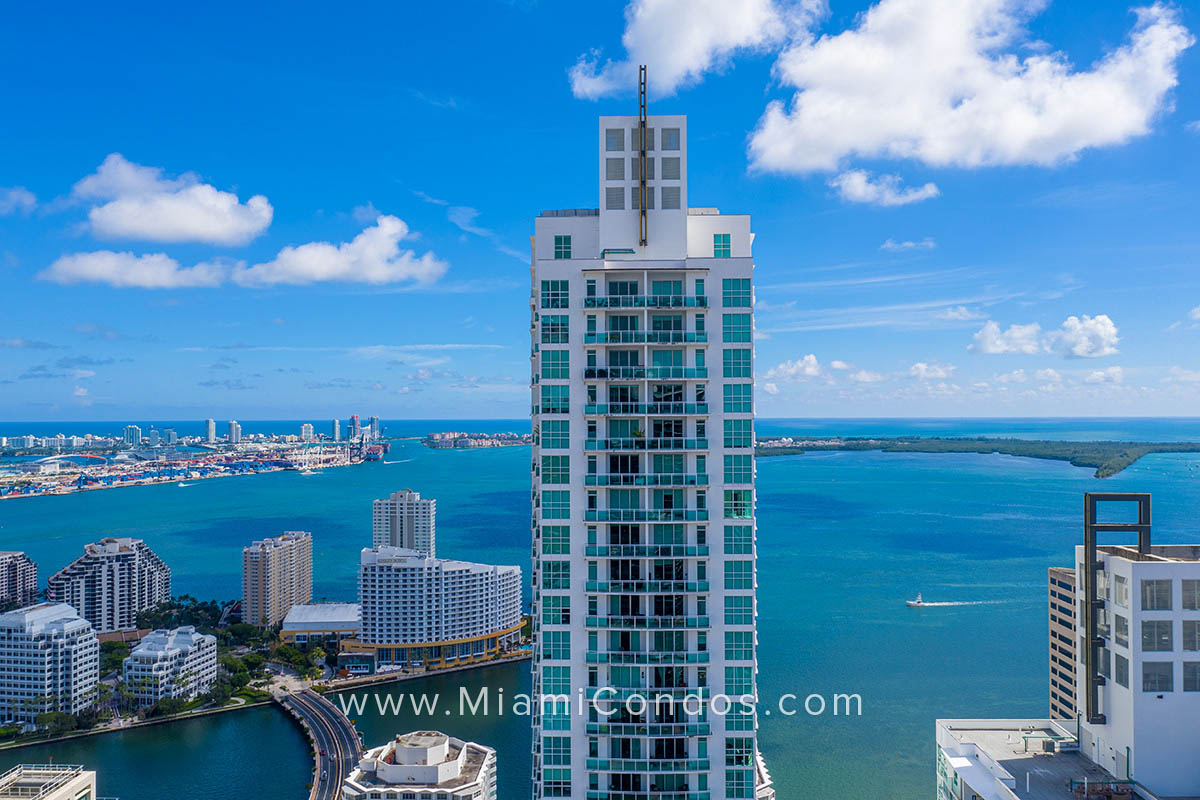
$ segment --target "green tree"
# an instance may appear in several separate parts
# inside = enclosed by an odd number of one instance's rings
[[[51,735],[60,735],[76,729],[77,721],[75,715],[57,711],[52,711],[36,715],[35,722],[39,727],[47,729]]]

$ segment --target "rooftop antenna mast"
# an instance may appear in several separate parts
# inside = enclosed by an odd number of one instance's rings
[[[647,70],[646,65],[639,65],[639,118],[638,155],[639,169],[638,173],[639,213],[639,246],[646,247],[648,239],[647,198],[647,124],[646,101]]]

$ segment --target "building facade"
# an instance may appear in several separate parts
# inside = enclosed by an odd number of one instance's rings
[[[491,659],[511,646],[519,638],[521,626],[521,570],[515,566],[496,566],[426,557],[414,551],[389,546],[362,550],[359,573],[361,629],[357,637],[343,642],[342,653],[372,654],[376,667],[419,665],[434,668]]]
[[[373,500],[373,547],[396,547],[415,551],[429,557],[436,556],[436,500],[432,498],[422,498],[418,492],[406,489],[389,494],[387,498]]]
[[[108,537],[85,547],[85,554],[49,578],[46,597],[49,601],[69,604],[91,623],[97,633],[137,629],[137,614],[171,598],[171,570],[141,539],[125,537]]]
[[[320,603],[316,604],[294,605],[288,612],[281,626],[281,640],[286,644],[305,646],[311,642],[319,644],[330,640],[339,641],[357,636],[361,627],[361,608],[358,604],[344,603]]]
[[[341,441],[341,429],[340,420],[336,419],[331,421],[331,437],[334,442]]]
[[[193,626],[184,626],[169,630],[160,628],[142,638],[123,663],[123,679],[140,706],[150,706],[165,698],[189,700],[208,691],[217,677],[217,642],[214,636],[197,633]]]
[[[39,714],[52,711],[79,713],[93,705],[99,674],[99,643],[92,625],[77,614],[74,608],[62,603],[42,603],[0,615],[0,719],[3,723],[32,726]]]
[[[38,594],[38,569],[36,563],[23,553],[16,551],[2,551],[0,555],[0,607],[7,607],[12,605],[25,606],[34,602]]]
[[[629,696],[687,698],[756,695],[753,343],[752,236],[749,217],[688,206],[687,121],[684,116],[651,116],[642,127],[638,117],[600,117],[598,129],[599,208],[544,212],[536,219],[531,289],[535,644],[534,693],[559,696],[585,686],[605,711],[619,711],[606,720],[552,709],[535,715],[534,797],[612,798],[656,793],[707,800],[756,796],[756,719],[752,706],[735,701],[727,715],[697,713],[694,702],[630,713],[624,706]]]
[[[1072,568],[1052,567],[1048,569],[1048,631],[1049,665],[1048,685],[1049,689],[1049,718],[1057,720],[1074,720],[1076,715],[1076,643],[1077,630],[1075,614],[1075,572]]]
[[[312,423],[305,423],[301,425],[301,431],[300,436],[302,441],[309,442],[314,440],[314,429]]]
[[[216,440],[216,424],[214,419],[206,419],[205,424],[205,442],[208,444],[214,444]]]
[[[270,627],[281,623],[293,606],[312,602],[312,536],[310,532],[290,531],[280,536],[254,542],[242,551],[242,620],[261,627]]]
[[[436,731],[419,731],[398,736],[381,746],[369,750],[345,781],[342,794],[344,800],[370,799],[375,800],[496,800],[496,753],[493,748],[451,737]]]
[[[141,430],[139,426],[133,425],[129,425],[125,427],[123,435],[123,441],[125,445],[132,447],[140,446],[142,438]]]
[[[17,764],[0,776],[0,800],[91,800],[96,797],[96,772],[86,770],[80,765],[58,764]]]
[[[239,423],[233,419],[228,422],[228,430],[227,439],[229,444],[236,444],[240,443],[242,435],[242,429]]]

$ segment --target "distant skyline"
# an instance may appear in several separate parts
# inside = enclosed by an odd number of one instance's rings
[[[116,421],[293,419],[318,424],[354,413],[393,419],[519,419],[528,415],[528,238],[540,209],[597,206],[594,154],[597,115],[636,113],[635,65],[649,64],[651,113],[689,115],[690,204],[753,214],[755,239],[760,417],[1188,416],[1200,413],[1200,61],[1198,9],[1180,4],[998,0],[879,0],[875,2],[668,0],[573,5],[517,0],[461,7],[380,5],[338,14],[310,7],[127,7],[118,15],[94,6],[5,8],[0,29],[0,115],[0,420]]]

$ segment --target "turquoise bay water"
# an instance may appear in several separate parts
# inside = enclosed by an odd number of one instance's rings
[[[1068,464],[1003,456],[859,453],[832,453],[760,459],[758,468],[760,693],[765,710],[783,693],[861,693],[864,712],[860,718],[762,715],[761,746],[783,797],[919,797],[933,790],[932,723],[937,716],[1038,716],[1046,713],[1046,567],[1071,562],[1071,549],[1080,538],[1083,491],[1153,491],[1156,541],[1195,541],[1191,515],[1200,501],[1200,460],[1194,455],[1156,455],[1103,482]],[[204,481],[182,488],[172,485],[0,502],[0,549],[26,549],[48,574],[77,555],[85,543],[110,533],[141,536],[173,566],[176,593],[232,599],[239,591],[240,547],[251,539],[295,528],[314,532],[316,594],[331,599],[352,599],[358,550],[370,542],[370,500],[394,489],[410,487],[439,499],[439,555],[528,567],[528,447],[473,451],[434,451],[403,441],[382,462],[305,477],[294,472]],[[185,723],[214,731],[175,739],[182,726],[155,728],[32,750],[0,753],[0,767],[52,753],[58,762],[80,761],[101,769],[101,792],[132,800],[162,796],[135,768],[160,745],[201,764],[265,757],[271,774],[234,770],[218,784],[195,779],[201,797],[252,798],[267,779],[280,788],[276,795],[299,797],[310,771],[306,748],[294,732],[273,728],[274,711],[264,709]],[[458,685],[503,687],[508,695],[529,691],[528,664],[523,663],[393,685],[390,693],[440,692],[444,703],[430,719],[365,712],[357,722],[369,744],[419,725],[430,725],[498,747],[503,798],[529,797],[530,732],[525,716],[458,718]],[[1198,420],[970,421],[763,421],[759,431],[860,435],[1037,435],[1044,438],[1200,439]],[[902,604],[919,591],[929,600],[979,604],[915,609]],[[427,429],[474,428],[460,423],[430,423]],[[194,777],[185,769],[175,778],[190,784]],[[517,421],[493,429],[523,429]]]

